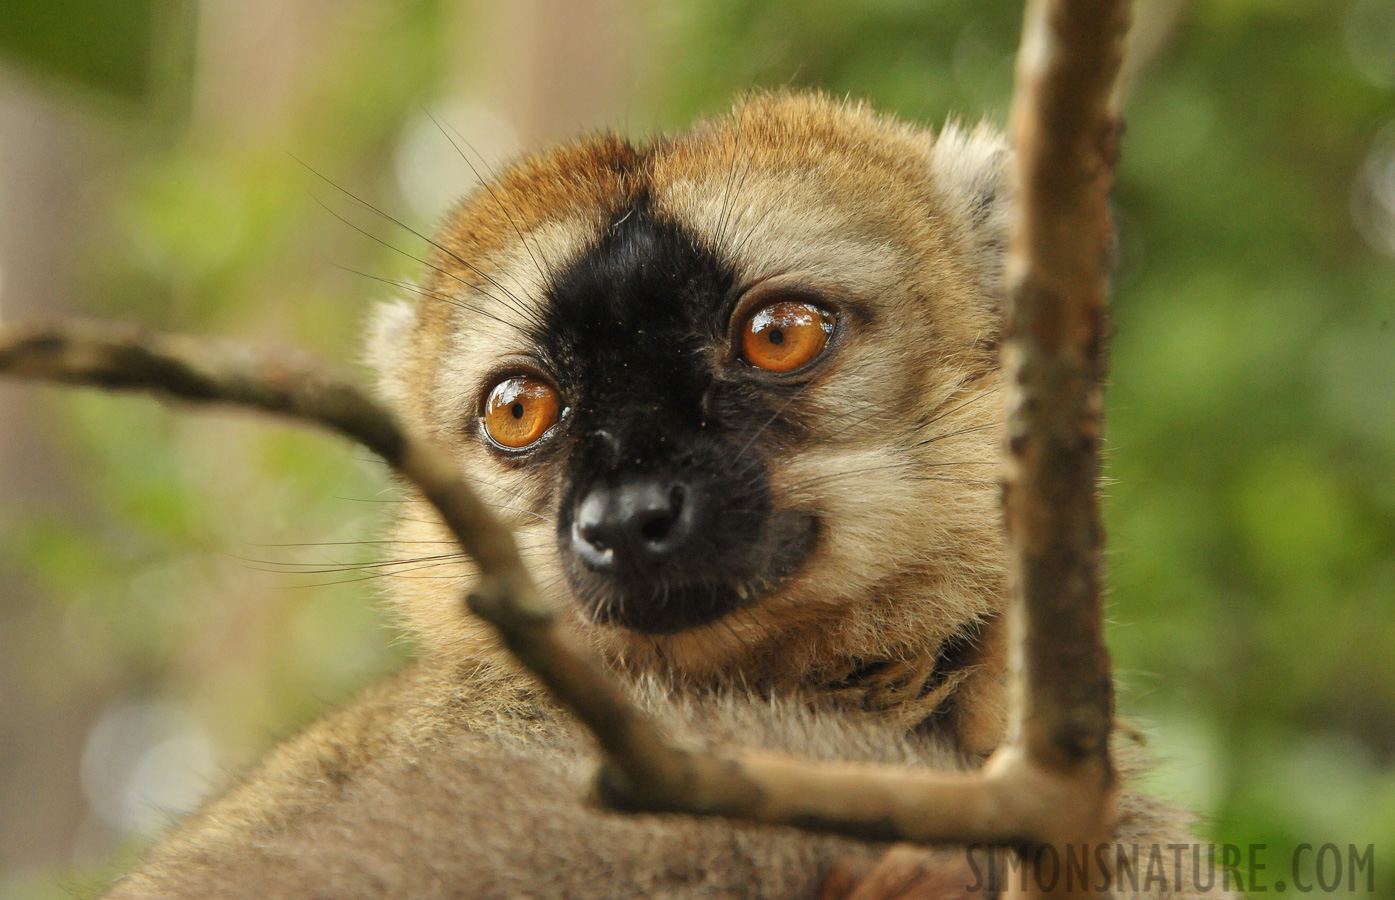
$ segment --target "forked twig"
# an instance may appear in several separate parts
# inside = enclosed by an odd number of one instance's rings
[[[977,777],[892,767],[824,766],[767,753],[731,758],[673,747],[629,701],[591,655],[554,626],[557,614],[535,588],[508,531],[478,499],[441,450],[404,432],[391,414],[327,366],[304,354],[154,332],[113,323],[69,322],[44,328],[0,327],[0,373],[37,380],[146,392],[195,402],[243,406],[322,425],[361,443],[381,456],[430,501],[480,569],[481,578],[469,598],[470,608],[493,624],[513,654],[594,732],[607,757],[597,784],[602,798],[617,807],[724,815],[838,831],[871,838],[897,838],[926,841],[997,839],[1014,824],[1011,797],[1023,795],[1020,784],[1005,783],[1000,797],[979,790]],[[1011,832],[1026,838],[1034,829]]]
[[[1106,841],[1111,826],[1113,777],[1106,745],[1112,725],[1112,694],[1100,614],[1100,526],[1094,486],[1099,465],[1110,222],[1107,205],[1117,127],[1109,102],[1127,21],[1124,0],[1032,0],[1024,31],[1013,116],[1016,168],[1005,367],[1009,389],[1009,464],[1004,503],[1012,553],[1018,682],[1012,739],[977,773],[946,773],[886,766],[816,764],[775,754],[745,753],[730,757],[676,748],[636,709],[592,655],[555,628],[557,614],[536,589],[508,531],[477,498],[444,452],[401,429],[392,415],[346,381],[307,357],[112,325],[66,324],[41,328],[0,327],[0,374],[160,394],[197,402],[243,405],[323,425],[365,445],[381,456],[432,503],[482,573],[469,607],[494,626],[509,648],[597,736],[605,757],[597,783],[601,798],[619,808],[714,814],[882,839],[1020,844]]]
[[[304,353],[154,332],[134,326],[97,322],[70,322],[38,327],[0,326],[0,374],[116,390],[134,390],[195,402],[243,406],[321,425],[356,441],[379,455],[430,501],[482,574],[470,601],[471,608],[493,623],[514,654],[594,731],[607,754],[644,783],[663,779],[667,771],[663,761],[674,755],[651,723],[637,712],[591,654],[554,629],[555,612],[537,590],[509,532],[462,479],[449,457],[430,442],[409,436],[387,410],[325,364]]]

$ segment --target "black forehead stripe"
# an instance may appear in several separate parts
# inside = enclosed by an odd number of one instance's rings
[[[596,370],[625,357],[635,365],[672,365],[675,351],[692,349],[726,328],[721,318],[735,282],[735,270],[682,225],[659,215],[647,190],[641,187],[613,217],[588,250],[553,279],[535,337],[541,350],[559,370],[559,378],[610,375]]]

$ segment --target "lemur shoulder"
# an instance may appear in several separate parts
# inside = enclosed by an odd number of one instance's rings
[[[998,371],[1008,148],[993,128],[948,126],[936,134],[818,94],[758,94],[683,134],[640,144],[603,134],[525,158],[468,197],[445,222],[416,297],[379,308],[369,342],[383,397],[410,427],[439,441],[515,530],[539,581],[567,612],[567,627],[594,647],[665,726],[696,741],[762,746],[818,757],[973,767],[1001,741],[1005,722],[1003,631],[1005,564],[997,485],[1001,406]],[[793,831],[671,816],[618,816],[579,802],[590,744],[461,608],[473,572],[455,556],[423,577],[397,578],[392,598],[420,647],[420,660],[278,748],[246,780],[180,825],[109,896],[814,897],[835,858],[885,849]],[[1119,830],[1125,841],[1188,842],[1186,816],[1144,795],[1128,794]],[[403,555],[438,555],[451,539],[422,502],[410,498],[395,537]]]

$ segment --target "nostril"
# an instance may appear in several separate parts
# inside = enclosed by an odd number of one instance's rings
[[[680,517],[685,497],[682,485],[675,485],[670,490],[667,496],[643,512],[638,523],[640,536],[650,544],[661,544],[672,534],[675,524]]]
[[[664,540],[671,531],[673,523],[676,517],[669,512],[659,512],[646,516],[640,527],[640,534],[647,542],[658,543]]]
[[[642,525],[640,530],[643,537],[650,542],[656,542],[661,540],[667,532],[669,523],[660,517],[649,517]]]
[[[598,569],[608,569],[615,564],[614,548],[618,529],[611,514],[609,499],[605,493],[592,491],[578,506],[572,526],[571,543],[578,554],[590,567]]]

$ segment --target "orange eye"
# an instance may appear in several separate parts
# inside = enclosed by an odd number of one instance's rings
[[[811,303],[785,299],[760,308],[746,323],[742,336],[742,356],[752,366],[775,372],[788,372],[807,364],[823,351],[833,330],[835,319],[833,314]]]
[[[511,449],[522,449],[536,442],[557,422],[560,412],[559,398],[555,390],[543,380],[533,376],[519,375],[503,379],[491,391],[486,401],[483,421],[490,438],[500,446]]]

